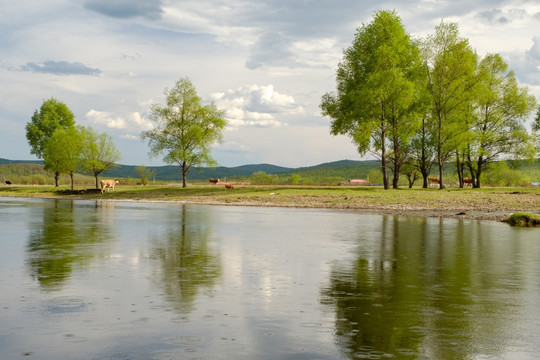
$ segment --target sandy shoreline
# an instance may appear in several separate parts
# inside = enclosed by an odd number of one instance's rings
[[[414,204],[410,204],[403,206],[397,204],[360,206],[355,204],[343,205],[330,204],[322,202],[312,201],[308,203],[289,202],[289,203],[266,201],[237,201],[209,199],[140,199],[118,198],[116,199],[104,198],[99,199],[80,196],[23,196],[19,195],[13,196],[2,194],[0,198],[21,198],[64,199],[107,202],[125,202],[170,203],[199,205],[216,206],[262,207],[290,208],[307,209],[326,209],[350,211],[355,211],[366,214],[390,215],[395,216],[420,217],[451,218],[474,220],[480,220],[503,221],[516,211],[506,210],[484,210],[474,209],[452,208],[439,209],[418,207]]]

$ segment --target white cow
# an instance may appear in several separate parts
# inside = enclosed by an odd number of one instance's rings
[[[103,195],[105,188],[107,188],[107,192],[109,192],[109,188],[112,188],[114,192],[114,186],[120,182],[116,179],[112,180],[101,180],[100,182],[101,188],[101,192]]]

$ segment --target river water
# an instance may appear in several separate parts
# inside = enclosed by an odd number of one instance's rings
[[[374,215],[351,211],[183,205],[183,204],[0,198],[0,359],[364,359],[535,359],[540,353],[540,229],[514,228],[498,222]]]

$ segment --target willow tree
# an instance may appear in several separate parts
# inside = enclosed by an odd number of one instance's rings
[[[404,157],[400,153],[402,147],[414,133],[414,125],[419,118],[413,115],[414,106],[418,98],[418,70],[420,65],[419,50],[405,30],[395,11],[377,11],[371,23],[358,28],[352,45],[344,51],[343,59],[338,66],[336,78],[336,91],[324,95],[320,106],[323,115],[332,118],[331,131],[333,135],[348,135],[357,146],[361,154],[371,151],[380,158],[384,188],[389,189],[388,165],[390,156],[400,163],[394,163],[394,187],[397,187],[397,180],[399,176],[399,167]]]
[[[473,181],[473,187],[479,188],[481,184],[481,175],[486,167],[501,156],[511,155],[516,158],[533,158],[536,152],[532,139],[525,128],[525,122],[536,106],[536,98],[529,93],[528,88],[518,86],[513,72],[508,70],[508,65],[499,54],[487,54],[479,64],[479,81],[475,95],[477,108],[473,126],[471,130],[473,140],[469,145],[467,156],[467,162]]]
[[[460,38],[457,23],[441,24],[435,28],[435,33],[427,38],[423,46],[423,58],[428,81],[428,87],[431,97],[431,123],[432,134],[435,146],[436,158],[439,169],[440,188],[445,189],[444,176],[445,164],[460,146],[463,141],[463,135],[467,133],[469,129],[468,119],[474,94],[474,88],[477,81],[476,73],[477,61],[477,56],[465,38]]]
[[[219,110],[213,102],[208,105],[201,104],[201,99],[197,94],[196,89],[188,78],[184,78],[177,81],[174,88],[165,90],[166,104],[152,104],[151,109],[151,118],[154,123],[153,129],[143,132],[140,138],[149,140],[150,154],[154,156],[165,153],[163,160],[168,164],[179,164],[182,173],[183,187],[187,186],[186,177],[190,169],[195,166],[213,166],[217,165],[210,153],[211,147],[214,143],[222,141],[222,131],[227,123],[224,110]]]

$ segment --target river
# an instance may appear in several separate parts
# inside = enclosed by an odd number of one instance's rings
[[[0,359],[320,359],[535,359],[540,352],[540,228],[513,228],[499,222],[396,216],[370,215],[356,211],[213,206],[156,203],[0,198]]]

